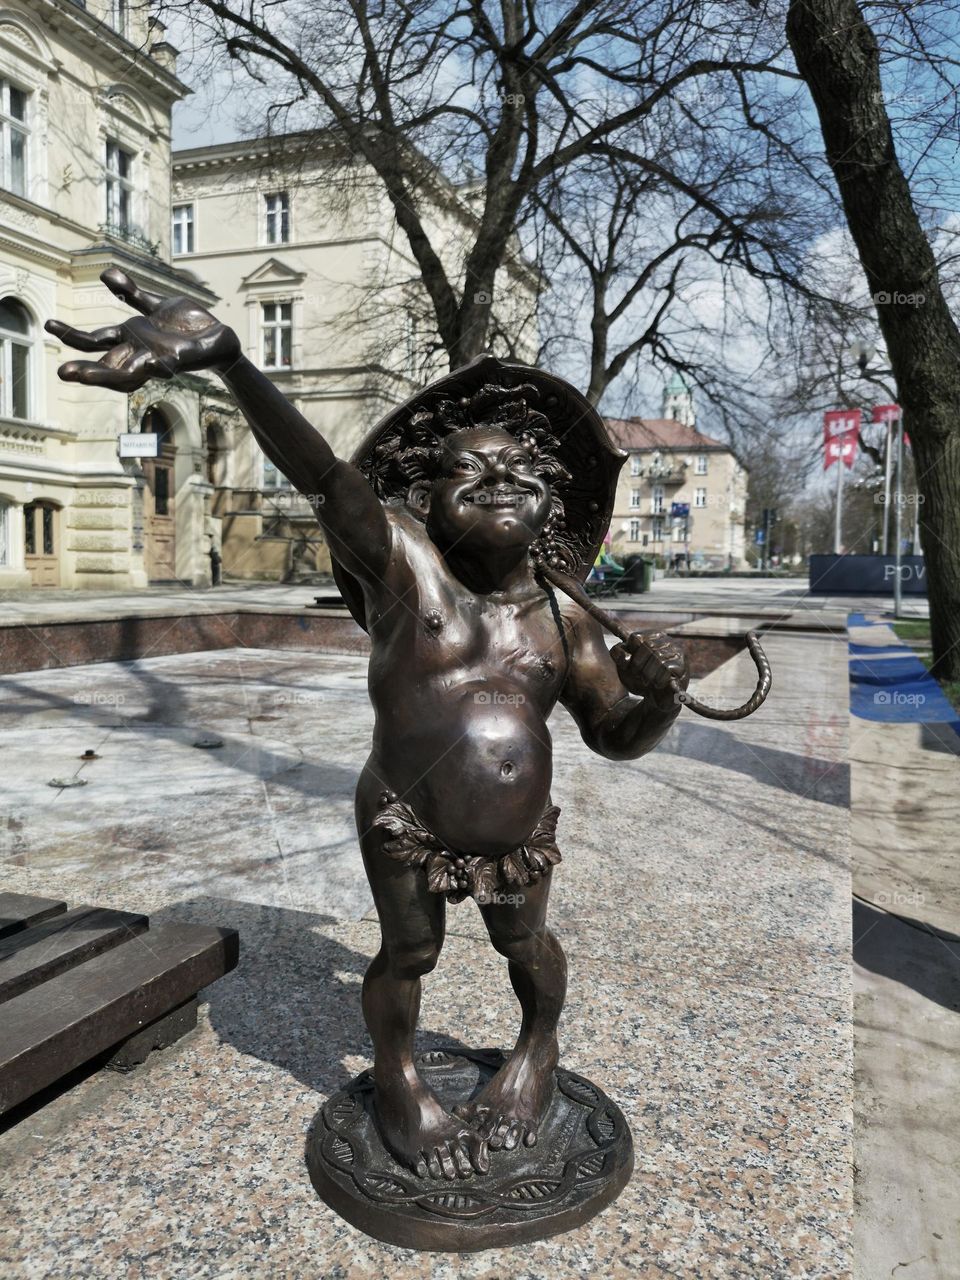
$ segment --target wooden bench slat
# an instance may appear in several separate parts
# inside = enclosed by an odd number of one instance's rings
[[[6,1001],[111,948],[147,930],[149,920],[143,915],[81,905],[0,940],[0,1002]]]
[[[4,1003],[0,1020],[0,1114],[162,1016],[235,967],[238,957],[238,936],[235,930],[199,925],[166,924],[149,926],[148,931]]]
[[[29,927],[34,924],[66,911],[66,902],[10,892],[2,892],[0,896],[0,939]]]

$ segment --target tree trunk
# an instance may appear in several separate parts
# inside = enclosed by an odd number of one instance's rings
[[[960,332],[944,300],[933,252],[914,208],[909,185],[899,163],[882,94],[877,40],[855,0],[790,0],[786,33],[818,112],[828,160],[836,178],[847,221],[872,293],[914,452],[921,495],[920,524],[926,568],[936,675],[960,680]]]

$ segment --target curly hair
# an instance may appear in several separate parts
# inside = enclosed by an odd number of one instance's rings
[[[576,556],[565,535],[563,488],[572,478],[557,456],[559,442],[552,433],[549,419],[535,407],[540,391],[530,383],[514,387],[486,384],[471,396],[441,399],[432,410],[418,410],[377,443],[372,455],[360,467],[380,498],[390,500],[419,480],[431,481],[439,475],[443,439],[459,431],[487,428],[504,430],[530,453],[534,472],[551,485],[551,508],[545,527],[529,550],[535,564],[547,563],[562,569],[576,565]]]

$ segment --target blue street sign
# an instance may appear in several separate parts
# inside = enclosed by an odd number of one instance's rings
[[[676,518],[685,518],[689,516],[690,508],[690,503],[673,502],[671,505],[671,517]]]
[[[757,545],[763,545],[765,542],[765,531],[761,528],[756,530],[755,537],[755,541]]]

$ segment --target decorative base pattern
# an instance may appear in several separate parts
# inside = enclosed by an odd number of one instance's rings
[[[454,1183],[419,1177],[401,1167],[383,1147],[373,1116],[373,1072],[366,1070],[323,1106],[310,1130],[306,1153],[311,1179],[321,1198],[350,1223],[380,1240],[421,1250],[474,1251],[545,1238],[583,1224],[613,1201],[629,1180],[633,1165],[632,1138],[621,1111],[597,1086],[573,1072],[556,1070],[556,1091],[535,1147],[491,1153],[490,1173]],[[421,1074],[448,1110],[476,1095],[505,1059],[497,1050],[425,1053],[417,1060]]]

